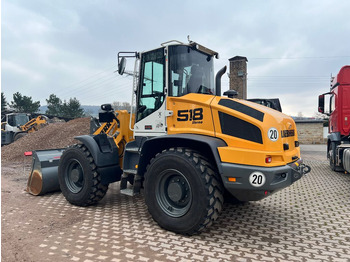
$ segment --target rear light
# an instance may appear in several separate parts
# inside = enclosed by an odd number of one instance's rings
[[[271,163],[272,161],[272,157],[270,156],[266,156],[265,161],[265,163]]]

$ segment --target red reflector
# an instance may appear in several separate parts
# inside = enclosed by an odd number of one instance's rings
[[[272,162],[272,158],[273,157],[269,156],[265,158],[265,162],[267,163],[271,163]]]
[[[28,152],[24,152],[24,156],[32,156],[32,151],[26,151]]]
[[[265,196],[269,195],[268,194],[268,191],[265,191]]]
[[[61,156],[56,156],[54,157],[52,158],[54,159],[60,159]]]

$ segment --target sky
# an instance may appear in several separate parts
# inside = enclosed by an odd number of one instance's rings
[[[74,97],[78,99],[82,105],[97,105],[119,101],[131,101],[132,77],[125,75],[121,76],[117,74],[117,52],[122,51],[145,51],[160,47],[161,43],[174,39],[186,43],[188,38],[220,53],[220,59],[214,61],[216,71],[229,64],[228,59],[238,55],[248,57],[247,98],[279,98],[285,114],[312,117],[317,111],[318,95],[329,91],[330,77],[336,75],[342,66],[350,64],[350,21],[349,17],[350,1],[313,0],[303,1],[298,0],[288,1],[236,1],[204,0],[196,1],[86,0],[82,1],[62,0],[51,1],[43,0],[1,0],[1,90],[5,95],[7,102],[12,101],[15,91],[28,96],[44,105],[51,94],[55,94],[63,101]],[[225,74],[222,79],[222,92],[229,88],[229,77]],[[133,61],[128,61],[127,70],[133,70]]]

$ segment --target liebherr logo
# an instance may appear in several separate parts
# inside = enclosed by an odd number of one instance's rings
[[[191,121],[193,125],[194,124],[202,124],[203,122],[203,108],[195,108],[197,109],[183,110],[178,110],[177,113],[177,121]]]
[[[281,130],[281,137],[290,137],[295,135],[295,130]]]

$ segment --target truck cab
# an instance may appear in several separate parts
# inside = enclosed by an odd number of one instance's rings
[[[344,150],[350,143],[349,134],[350,136],[350,66],[347,65],[342,67],[337,75],[331,81],[330,91],[319,96],[319,100],[318,111],[329,116],[329,129],[328,127],[329,134],[327,140],[327,156],[330,161],[331,168],[336,171],[344,170],[343,157]]]

